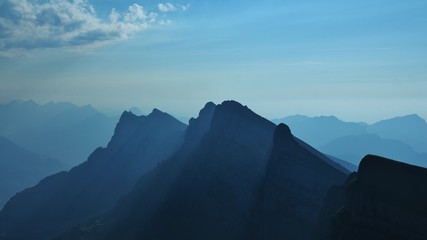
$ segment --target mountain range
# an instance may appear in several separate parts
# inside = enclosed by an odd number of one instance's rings
[[[290,116],[286,118],[271,120],[277,124],[282,123],[287,124],[295,134],[305,141],[326,154],[342,159],[357,166],[364,155],[374,154],[400,160],[407,163],[424,167],[427,167],[427,122],[416,114],[398,117],[380,121],[372,124],[360,122],[346,122],[332,116],[309,117],[301,115]]]
[[[51,157],[60,161],[69,168],[81,164],[95,148],[106,145],[111,135],[118,120],[118,117],[109,117],[99,112],[89,105],[79,107],[71,103],[63,102],[56,103],[52,102],[40,105],[32,101],[14,101],[6,104],[0,104],[0,135],[9,139],[20,146],[33,152]]]
[[[65,165],[57,160],[29,151],[17,145],[8,139],[0,136],[0,210],[9,198],[10,199],[14,194],[23,190],[36,184],[45,177],[65,169]]]
[[[127,110],[123,113],[108,144],[93,151],[85,162],[68,171],[55,174],[44,179],[34,187],[28,188],[12,197],[0,213],[0,240],[36,239],[143,239],[152,240],[197,239],[252,240],[275,239],[343,239],[338,236],[355,236],[365,239],[426,239],[425,191],[419,190],[427,177],[426,169],[374,156],[368,156],[363,159],[355,174],[348,171],[343,161],[323,154],[295,135],[291,127],[285,124],[275,124],[235,101],[226,101],[220,104],[207,103],[196,118],[190,119],[188,126],[168,114],[155,109],[148,116],[137,116]],[[380,225],[380,232],[370,227]]]
[[[138,117],[129,112],[123,113],[117,126],[114,135],[106,148],[97,148],[89,157],[87,161],[67,172],[62,172],[46,178],[33,188],[29,188],[14,196],[5,206],[0,215],[0,226],[14,232],[13,238],[32,239],[45,239],[66,229],[112,208],[121,195],[129,191],[141,175],[154,167],[163,159],[171,155],[182,141],[183,131],[187,126],[168,115],[158,110],[154,110],[150,115]],[[18,231],[24,227],[26,232]]]
[[[106,148],[99,148],[93,152],[86,162],[67,172],[60,173],[44,179],[41,183],[14,196],[0,213],[0,239],[49,239],[55,236],[59,239],[75,238],[112,239],[122,238],[129,239],[234,239],[252,236],[263,239],[266,234],[274,237],[293,236],[304,240],[309,232],[283,231],[283,227],[266,228],[259,221],[273,221],[277,218],[292,222],[297,220],[305,223],[301,228],[313,229],[328,189],[335,184],[342,184],[347,177],[348,171],[292,135],[290,129],[284,125],[277,126],[234,101],[227,101],[219,105],[209,103],[201,110],[198,118],[191,119],[188,127],[166,114],[155,109],[150,115],[138,117],[128,112],[123,112],[114,134]],[[284,208],[274,216],[269,213],[279,206]],[[286,175],[281,175],[276,171],[285,171]]]

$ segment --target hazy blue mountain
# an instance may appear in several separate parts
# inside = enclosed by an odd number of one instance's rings
[[[388,158],[397,159],[407,163],[424,167],[427,167],[427,158],[423,157],[423,155],[414,151],[408,144],[397,140],[385,139],[373,134],[361,134],[363,135],[348,136],[342,137],[334,140],[325,145],[318,148],[321,151],[325,153],[348,161],[353,164],[358,165],[361,159],[366,155],[371,154],[383,156]]]
[[[427,122],[416,114],[406,115],[408,116],[396,117],[391,119],[380,121],[374,124],[368,126],[367,131],[370,133],[376,134],[384,138],[390,139],[394,139],[402,141],[410,145],[415,151],[420,152],[427,152]]]
[[[111,139],[106,148],[97,148],[89,157],[87,161],[67,172],[62,172],[43,179],[39,184],[15,195],[5,206],[0,213],[0,239],[49,239],[57,234],[70,228],[112,208],[118,199],[132,188],[140,176],[153,168],[163,160],[171,156],[182,144],[186,125],[167,114],[155,109],[150,115],[139,117],[129,112],[123,113]]]
[[[350,176],[345,185],[331,188],[325,201],[313,239],[326,240],[337,240],[341,239],[352,240],[365,239],[369,240],[386,239],[410,239],[416,240],[427,239],[427,190],[425,186],[427,179],[427,169],[414,166],[376,156],[368,155],[361,162],[357,173]]]
[[[37,184],[42,178],[65,169],[65,165],[54,159],[38,154],[29,151],[15,144],[9,140],[3,137],[0,137],[0,209],[2,209],[4,204],[16,193]]]
[[[50,102],[43,105],[39,105],[31,101],[22,102],[17,101],[6,104],[0,104],[0,134],[8,138],[27,149],[35,152],[42,153],[59,160],[71,167],[84,161],[89,154],[97,147],[106,145],[113,131],[118,118],[114,117],[109,117],[97,111],[89,105],[81,107],[78,107],[70,103],[65,103],[61,102],[57,103]]]
[[[427,165],[427,127],[426,121],[415,114],[381,121],[373,124],[345,122],[334,117],[310,117],[299,115],[273,120],[277,123],[283,122],[289,125],[293,132],[303,140],[328,154],[349,162],[353,164],[358,164],[361,158],[367,154],[376,154],[391,158],[395,158],[408,163],[426,167]]]
[[[366,124],[362,123],[345,122],[333,116],[308,117],[301,115],[295,115],[284,118],[272,120],[275,124],[284,123],[288,125],[291,129],[294,134],[304,141],[311,145],[315,147],[321,146],[337,138],[349,135],[356,135],[366,133]]]
[[[347,171],[333,167],[334,162],[326,162],[320,154],[302,144],[300,140],[294,137],[286,125],[277,126],[236,102],[226,101],[210,110],[206,110],[209,104],[200,113],[199,118],[190,120],[183,146],[176,154],[142,177],[130,193],[121,199],[113,210],[93,220],[87,224],[79,226],[56,239],[169,239],[225,239],[288,239],[304,239],[315,223],[326,193],[330,186],[343,183],[347,177]],[[274,223],[277,219],[281,220],[269,227],[262,222]],[[286,226],[289,221],[295,225]],[[290,229],[298,224],[298,229]]]

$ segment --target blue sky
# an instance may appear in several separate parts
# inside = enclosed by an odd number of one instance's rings
[[[423,0],[361,0],[357,1],[335,0],[316,1],[296,0],[275,0],[259,1],[245,0],[215,1],[209,0],[169,1],[132,1],[106,0],[78,1],[56,0],[23,1],[3,0],[0,4],[0,103],[16,99],[32,99],[40,103],[51,101],[69,101],[79,104],[90,103],[101,110],[119,111],[136,105],[148,112],[153,106],[180,116],[193,116],[208,101],[220,102],[227,99],[236,99],[269,119],[294,114],[321,115],[336,115],[346,120],[361,121],[373,121],[394,116],[416,113],[427,119],[427,8],[427,2]]]

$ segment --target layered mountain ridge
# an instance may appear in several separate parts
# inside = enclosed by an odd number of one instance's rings
[[[160,162],[174,153],[182,143],[183,135],[186,125],[167,114],[154,109],[150,115],[138,117],[129,112],[124,112],[115,130],[115,134],[107,148],[98,148],[90,155],[87,161],[67,172],[63,172],[46,178],[37,185],[18,194],[11,199],[0,213],[0,239],[48,239],[55,235],[108,210],[113,207],[117,200],[131,189],[140,176],[154,167]]]
[[[371,124],[360,122],[346,122],[333,116],[308,117],[301,115],[295,115],[280,119],[273,120],[273,122],[278,123],[282,122],[289,125],[296,135],[317,149],[324,153],[346,161],[357,166],[362,158],[368,154],[372,154],[400,160],[406,163],[423,167],[427,167],[427,125],[426,121],[416,114],[406,116],[396,117]]]
[[[15,101],[5,104],[0,104],[0,136],[4,136],[19,145],[33,152],[51,157],[57,159],[70,168],[79,164],[84,161],[91,152],[97,147],[106,145],[114,129],[115,124],[117,123],[118,117],[109,117],[99,112],[90,105],[86,105],[80,107],[68,102],[51,102],[41,105],[38,104],[33,101]]]
[[[406,187],[414,181],[424,181],[424,170],[413,170],[413,166],[390,164],[386,160],[369,157],[359,167],[359,172],[348,177],[349,171],[295,136],[286,124],[276,125],[235,101],[226,101],[218,105],[208,102],[196,118],[191,118],[188,127],[169,115],[156,109],[148,116],[137,116],[130,112],[124,112],[107,147],[96,149],[84,163],[67,172],[63,172],[44,179],[39,184],[20,193],[11,199],[0,214],[0,239],[63,239],[145,239],[149,240],[208,239],[240,240],[287,239],[303,240],[347,234],[348,226],[335,225],[336,222],[351,223],[348,213],[356,213],[359,226],[370,226],[372,220],[376,223],[385,216],[391,216],[392,222],[396,220],[395,216],[402,216],[409,225],[389,225],[406,231],[411,226],[411,219],[418,219],[419,223],[414,223],[416,234],[407,236],[423,236],[424,232],[418,228],[424,224],[423,216],[402,214],[401,205],[406,204],[399,192],[414,198],[419,197],[420,201],[413,204],[416,208],[423,208],[424,198]],[[345,201],[349,201],[343,215],[335,214]],[[415,175],[402,182],[397,181],[410,173]],[[392,205],[392,213],[383,214],[384,205],[386,210]],[[366,198],[368,192],[376,194],[374,198]],[[350,196],[344,195],[346,186],[352,186],[347,192]],[[368,199],[378,199],[379,206]],[[392,181],[386,181],[393,176],[397,178]],[[392,202],[384,203],[389,196]],[[404,175],[399,174],[401,168]]]
[[[32,152],[14,143],[8,139],[0,136],[0,210],[2,209],[4,204],[16,193],[21,191],[36,184],[46,176],[53,174],[65,169],[67,167],[57,160],[43,155]]]
[[[278,228],[269,229],[262,227],[259,220],[267,217],[271,220],[265,206],[277,207],[290,201],[283,197],[276,201],[276,196],[268,195],[278,184],[281,196],[288,196],[285,191],[298,192],[300,187],[305,187],[305,192],[296,194],[292,201],[298,198],[306,199],[307,205],[312,206],[310,215],[300,208],[288,219],[292,221],[301,218],[308,222],[307,233],[314,224],[327,190],[332,184],[339,184],[345,181],[347,174],[329,164],[309,151],[298,142],[289,131],[287,135],[283,135],[283,126],[277,127],[267,120],[257,115],[247,108],[234,101],[227,101],[215,107],[209,127],[196,145],[191,133],[194,126],[207,126],[208,118],[201,122],[201,117],[190,121],[183,147],[176,154],[142,177],[129,194],[121,199],[113,210],[89,223],[62,235],[56,239],[73,239],[81,237],[88,239],[246,239],[251,235],[263,240],[265,234],[277,237],[295,236],[299,239],[306,239],[307,234],[303,232],[292,236]],[[301,179],[289,172],[282,178],[272,171],[281,165],[272,159],[276,156],[274,149],[288,147],[286,158],[295,171],[299,171],[301,175],[312,179],[299,183]],[[310,189],[314,183],[320,181],[323,187],[314,190]],[[286,212],[279,212],[278,217],[285,217]],[[288,186],[282,179],[288,179]],[[290,211],[294,208],[283,206]],[[299,182],[292,185],[292,181]],[[285,139],[290,142],[281,142]],[[319,167],[318,171],[312,169]]]

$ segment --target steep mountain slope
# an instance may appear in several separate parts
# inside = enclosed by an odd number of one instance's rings
[[[50,102],[43,105],[39,105],[31,101],[23,102],[16,101],[6,104],[0,104],[0,135],[7,137],[21,146],[32,151],[45,154],[61,161],[71,167],[81,163],[95,148],[106,145],[113,131],[118,119],[115,117],[112,118],[100,113],[90,106],[78,107],[70,103],[56,103]]]
[[[323,202],[327,189],[334,184],[341,184],[346,178],[346,174],[332,166],[300,144],[300,140],[293,137],[288,128],[282,125],[278,127],[236,102],[226,101],[216,107],[211,120],[199,118],[190,122],[183,147],[176,154],[142,177],[129,194],[120,200],[113,210],[85,225],[77,227],[72,231],[62,235],[56,239],[169,239],[247,239],[252,236],[262,240],[264,236],[284,237],[295,236],[299,239],[305,239],[306,232],[296,233],[285,226],[290,221],[300,222],[299,229],[310,230]],[[279,219],[274,228],[267,228],[259,222],[272,221]],[[273,210],[282,208],[291,212],[283,211],[270,215]],[[210,126],[202,131],[196,129],[200,126]],[[310,211],[304,211],[303,207],[308,207]],[[285,228],[290,231],[284,232],[280,229]]]
[[[125,207],[116,214],[121,215],[107,234],[107,239],[127,238],[128,239],[236,239],[243,235],[247,229],[247,220],[257,199],[258,188],[262,179],[271,149],[274,124],[256,115],[248,109],[235,102],[229,101],[217,106],[213,115],[209,130],[202,138],[198,145],[188,156],[183,158],[177,168],[166,165],[180,160],[173,158],[164,163],[162,168],[153,173],[153,179],[150,175],[142,179],[133,192],[135,196],[130,198],[118,207]],[[170,180],[168,184],[160,184],[165,178]],[[166,195],[159,196],[154,192],[161,192]]]
[[[2,209],[4,204],[16,193],[36,184],[43,178],[50,175],[65,169],[66,167],[58,161],[54,159],[31,152],[15,144],[9,140],[3,137],[0,137],[0,209]]]
[[[317,234],[317,239],[345,239],[349,240],[358,239],[393,239],[400,240],[407,239],[416,240],[427,239],[427,191],[425,187],[427,180],[427,169],[414,166],[371,155],[362,158],[357,174],[352,175],[345,186],[332,188],[325,202],[319,222],[319,230]]]
[[[288,126],[280,123],[275,132],[273,150],[267,168],[259,199],[258,205],[255,211],[256,220],[247,237],[249,239],[310,239],[310,233],[315,225],[324,199],[329,188],[335,184],[344,182],[347,177],[347,175],[333,167],[302,147],[294,138]]]
[[[409,145],[397,140],[385,139],[373,134],[363,134],[361,135],[347,136],[336,139],[325,145],[318,148],[322,152],[344,159],[345,159],[353,164],[358,165],[360,160],[367,154],[371,154],[383,156],[389,158],[398,159],[404,162],[420,166],[427,167],[427,158],[419,158],[421,155],[413,150]]]
[[[186,125],[167,114],[155,109],[150,115],[138,117],[129,112],[123,113],[117,126],[114,135],[106,148],[98,148],[90,155],[87,161],[67,172],[63,172],[46,178],[36,186],[25,190],[11,199],[0,214],[0,239],[47,239],[77,224],[85,222],[91,218],[113,207],[117,200],[131,189],[141,175],[153,168],[163,160],[171,156],[182,144],[183,136]]]

